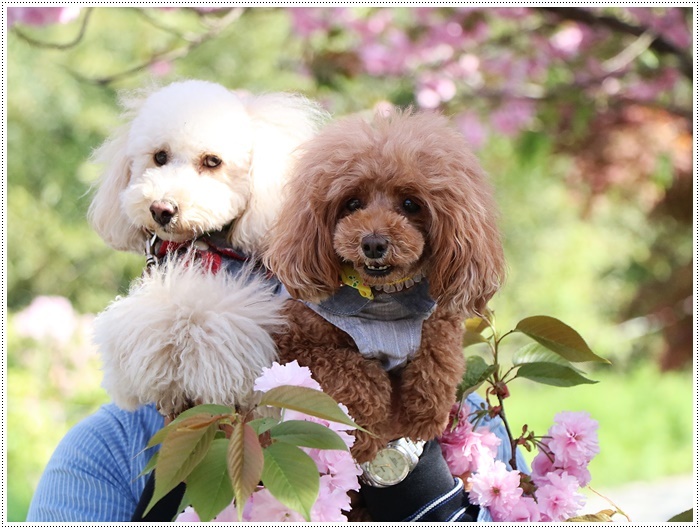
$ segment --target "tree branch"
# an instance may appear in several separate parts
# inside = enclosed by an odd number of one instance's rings
[[[541,11],[550,13],[561,19],[576,21],[592,27],[603,27],[618,32],[640,37],[647,32],[655,35],[648,47],[659,53],[675,56],[680,61],[680,69],[685,76],[692,81],[693,77],[693,63],[691,54],[672,43],[663,37],[655,33],[649,28],[631,24],[609,15],[600,15],[580,7],[536,7]]]
[[[191,51],[219,35],[224,30],[234,22],[240,18],[246,9],[245,7],[234,7],[227,14],[214,22],[210,24],[208,31],[196,36],[188,37],[186,45],[178,48],[172,48],[160,51],[155,53],[146,61],[133,67],[111,75],[99,78],[90,78],[72,70],[67,70],[71,75],[80,81],[102,86],[106,86],[118,81],[136,74],[145,69],[161,61],[173,61],[188,55]]]
[[[65,43],[54,43],[42,41],[31,37],[22,31],[15,25],[11,30],[20,38],[31,45],[40,48],[59,50],[66,50],[76,46],[82,41],[86,31],[90,16],[95,8],[89,6],[85,11],[81,25],[78,33],[74,39]]]

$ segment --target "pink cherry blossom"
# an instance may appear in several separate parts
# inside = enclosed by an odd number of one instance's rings
[[[598,425],[597,421],[593,420],[587,412],[561,412],[555,416],[553,424],[548,433],[548,447],[555,455],[555,461],[563,465],[569,465],[573,463],[586,466],[599,451],[597,432]]]
[[[497,448],[500,444],[500,439],[486,428],[480,428],[475,431],[468,417],[469,411],[467,406],[463,406],[459,413],[459,419],[454,429],[449,428],[438,438],[443,454],[452,474],[459,476],[469,472],[476,472],[483,460],[493,460],[497,453]],[[454,404],[451,412],[449,425],[457,415],[458,405]]]
[[[305,521],[302,515],[286,506],[277,500],[268,490],[263,488],[253,493],[250,499],[250,509],[249,520],[254,521],[279,522],[301,522]]]
[[[324,15],[323,11],[313,8],[298,7],[287,9],[291,16],[291,20],[294,31],[302,36],[309,36],[314,33],[326,31],[330,25],[328,21]]]
[[[512,509],[518,502],[523,492],[519,486],[520,482],[520,474],[516,471],[509,471],[502,461],[493,461],[490,465],[482,465],[477,474],[471,476],[468,480],[472,487],[469,493],[470,501],[484,507],[488,507],[493,517],[505,520]]]
[[[565,473],[576,478],[581,488],[585,486],[591,481],[591,475],[586,464],[582,464],[571,461],[564,463],[555,459],[556,455],[546,448],[541,450],[533,460],[532,465],[532,472],[531,476],[534,483],[539,486],[548,482],[548,476],[552,474],[559,475]],[[546,454],[544,450],[548,450]]]
[[[321,390],[320,385],[313,379],[309,368],[298,364],[298,361],[295,360],[284,365],[274,362],[270,368],[264,368],[262,374],[255,382],[254,390],[264,392],[276,387],[284,385],[291,385]]]
[[[172,71],[173,67],[172,62],[160,60],[155,62],[149,66],[149,71],[156,77],[163,77],[167,75]]]
[[[451,100],[456,95],[456,87],[454,81],[444,76],[434,76],[425,76],[419,80],[419,87],[416,96],[416,101],[421,108],[434,109],[444,102]]]
[[[80,323],[78,318],[69,300],[59,296],[38,296],[26,308],[15,315],[13,322],[14,328],[18,335],[39,341],[48,340],[64,345],[72,339]]]
[[[381,40],[377,40],[373,38],[362,42],[359,47],[358,54],[363,63],[366,70],[370,75],[400,75],[404,73],[410,62],[413,46],[410,40],[406,34],[395,29],[389,29]]]
[[[455,121],[457,127],[462,133],[473,150],[478,150],[483,147],[488,136],[488,132],[484,124],[476,113],[467,111],[456,116]]]
[[[349,452],[337,450],[315,450],[308,453],[317,464],[319,471],[327,477],[328,484],[334,488],[346,492],[350,490],[359,490],[359,483],[358,479],[362,472],[358,465],[355,462]]]
[[[548,477],[549,482],[538,487],[536,494],[541,515],[542,521],[563,521],[570,517],[574,516],[585,503],[585,499],[583,495],[577,493],[579,487],[578,480],[574,477],[564,473],[560,475],[549,474]]]
[[[238,514],[238,510],[233,503],[228,506],[211,521],[219,523],[224,522],[239,522]]]
[[[184,523],[201,522],[200,518],[194,509],[189,505],[183,512],[178,515],[175,521],[177,523]]]
[[[491,114],[491,122],[494,130],[506,136],[514,136],[532,122],[535,114],[535,106],[531,101],[519,99],[513,99],[505,102],[493,112]]]
[[[583,33],[578,24],[570,24],[565,26],[557,32],[551,37],[551,43],[554,48],[567,56],[571,56],[575,54],[579,51],[583,38]]]
[[[520,522],[540,522],[540,515],[539,506],[532,497],[521,496],[518,502],[512,507],[507,520],[494,520],[497,521]]]
[[[345,490],[340,489],[336,487],[331,476],[320,476],[319,494],[318,498],[311,511],[311,520],[314,522],[347,522],[347,517],[341,512],[350,510],[350,499]]]
[[[689,47],[692,43],[692,36],[684,19],[683,10],[676,8],[667,9],[660,13],[647,7],[630,7],[626,9],[640,22],[658,34],[664,37],[680,48],[684,48]]]
[[[81,8],[77,6],[71,6],[67,7],[7,7],[7,26],[10,27],[17,23],[39,26],[56,23],[65,24],[77,18],[80,12]]]
[[[547,483],[548,481],[546,477],[550,472],[554,472],[555,468],[552,455],[548,456],[546,450],[541,448],[539,452],[532,461],[531,468],[531,476],[536,485]]]

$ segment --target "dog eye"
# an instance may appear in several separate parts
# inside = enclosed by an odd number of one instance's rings
[[[406,213],[413,214],[418,212],[421,208],[419,204],[415,201],[411,199],[405,199],[402,203],[402,208]]]
[[[214,155],[206,155],[203,159],[202,163],[204,167],[211,168],[215,168],[219,166],[222,162],[222,160],[218,157]]]
[[[362,203],[359,199],[355,198],[354,198],[347,201],[345,206],[347,210],[351,212],[361,209],[362,205]]]
[[[168,154],[166,151],[163,150],[156,152],[153,157],[153,159],[156,165],[161,166],[165,165],[167,163],[168,159]]]

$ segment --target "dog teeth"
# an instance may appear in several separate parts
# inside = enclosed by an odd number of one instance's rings
[[[365,264],[365,265],[368,269],[376,271],[381,271],[386,270],[390,267],[387,265],[379,266],[375,266],[368,263]]]

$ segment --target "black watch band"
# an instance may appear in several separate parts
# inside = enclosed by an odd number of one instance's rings
[[[417,522],[476,521],[480,507],[470,504],[461,482],[453,477],[443,456],[438,442],[434,440],[426,443],[416,468],[401,482],[388,488],[378,488],[363,484],[360,491],[367,511],[374,522],[398,522],[413,521]]]

